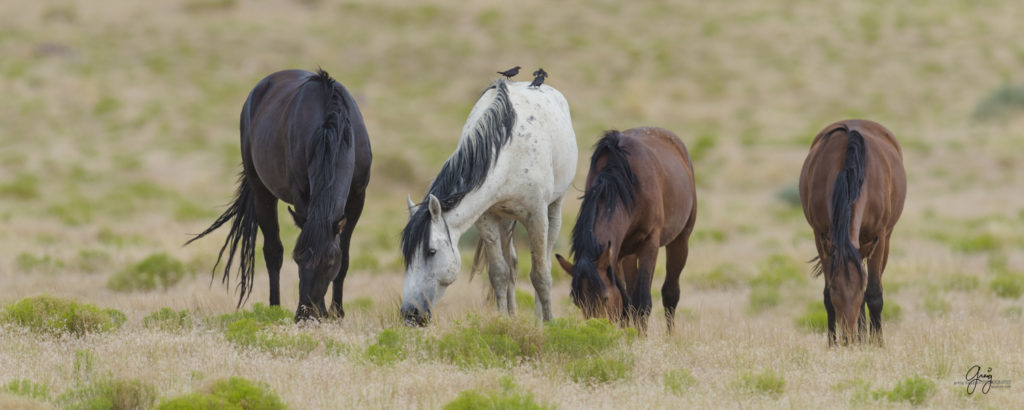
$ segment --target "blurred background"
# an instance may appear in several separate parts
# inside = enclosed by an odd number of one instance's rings
[[[351,275],[353,292],[397,298],[402,274],[397,238],[406,220],[405,194],[419,198],[454,147],[471,106],[498,71],[521,64],[520,81],[539,66],[551,74],[546,83],[560,90],[570,103],[580,149],[579,173],[564,209],[564,224],[556,252],[566,254],[592,144],[604,129],[652,125],[671,129],[688,145],[695,164],[699,199],[698,220],[684,277],[689,291],[742,285],[766,261],[783,260],[806,277],[814,248],[797,199],[796,181],[811,139],[825,124],[851,117],[874,119],[891,129],[902,143],[910,186],[906,208],[894,236],[886,286],[969,276],[984,289],[995,274],[1019,279],[1024,268],[1024,198],[1020,189],[1024,176],[1019,147],[1024,139],[1024,49],[1018,24],[1024,20],[1021,4],[1010,1],[883,1],[806,3],[783,0],[722,2],[678,1],[499,2],[477,1],[182,0],[154,2],[116,0],[84,1],[0,2],[0,260],[6,301],[47,290],[118,304],[148,299],[147,293],[118,295],[107,279],[148,257],[164,254],[196,276],[197,289],[203,289],[226,230],[185,249],[179,245],[212,222],[232,197],[239,168],[238,114],[249,90],[265,75],[284,68],[326,69],[355,96],[367,122],[375,157],[365,213],[356,230]],[[267,287],[260,254],[254,300],[264,301]],[[298,231],[282,211],[287,256]],[[820,283],[796,291],[810,301],[820,298]],[[293,283],[282,290],[285,306],[294,306],[297,293]],[[184,306],[196,302],[184,293],[168,303]],[[287,260],[283,277],[294,282],[294,264]],[[225,310],[233,297],[215,286]],[[387,278],[386,285],[369,290],[376,277]],[[555,267],[552,275],[564,285],[565,275]]]

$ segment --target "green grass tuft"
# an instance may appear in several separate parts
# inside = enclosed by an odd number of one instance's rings
[[[1008,272],[1001,272],[990,283],[990,288],[995,295],[1002,298],[1015,299],[1019,298],[1024,292],[1024,275]]]
[[[892,390],[878,390],[873,393],[876,400],[884,398],[892,402],[906,401],[915,406],[923,404],[929,398],[936,393],[936,387],[934,382],[928,379],[915,375],[897,383]]]
[[[157,329],[170,332],[178,332],[189,329],[193,326],[193,321],[192,316],[189,311],[185,310],[176,311],[165,307],[146,316],[143,320],[144,327],[151,329]]]
[[[26,252],[20,252],[15,258],[15,265],[16,269],[25,273],[35,272],[46,273],[55,273],[65,267],[65,262],[47,255],[38,256],[34,254]]]
[[[978,288],[980,280],[976,276],[963,274],[954,274],[948,277],[947,277],[944,283],[943,288],[948,291],[960,291],[965,292],[972,291]]]
[[[543,348],[546,353],[562,354],[571,357],[581,357],[603,352],[622,343],[633,341],[637,334],[635,329],[622,329],[612,324],[606,319],[590,319],[582,323],[572,319],[561,318],[553,320],[546,324],[543,333],[544,337]]]
[[[480,391],[472,389],[463,391],[453,400],[444,406],[444,410],[472,410],[479,409],[502,410],[540,410],[554,407],[541,405],[536,402],[532,393],[522,391],[514,383],[510,377],[506,376],[501,379],[501,390]]]
[[[258,302],[253,304],[252,309],[248,311],[243,310],[208,318],[207,322],[213,325],[223,328],[234,322],[246,319],[251,319],[256,322],[262,324],[284,324],[291,323],[294,315],[279,306],[269,306],[262,303]]]
[[[161,402],[156,408],[160,410],[204,410],[223,409],[268,410],[286,409],[285,405],[277,394],[270,390],[265,383],[255,383],[242,378],[233,377],[214,383],[207,391],[180,396]]]
[[[227,325],[225,332],[225,339],[240,348],[250,348],[277,355],[294,356],[304,356],[316,349],[319,345],[319,341],[305,333],[294,335],[280,334],[275,332],[274,326],[251,319],[245,318]]]
[[[685,394],[687,390],[697,384],[697,380],[691,373],[689,369],[683,368],[669,370],[663,377],[663,382],[667,391],[676,395],[681,395]]]
[[[1000,120],[1004,120],[1014,114],[1024,112],[1024,85],[1005,85],[993,91],[977,105],[972,115],[973,119],[981,121]]]
[[[710,272],[703,274],[698,274],[687,278],[688,282],[698,289],[703,290],[724,290],[737,288],[741,285],[743,276],[738,267],[730,263],[726,263],[717,267]]]
[[[536,356],[540,352],[542,336],[536,326],[525,321],[512,318],[497,318],[486,322],[479,317],[470,315],[468,320],[436,341],[436,350],[439,357],[464,368],[473,367],[510,367],[520,360]]]
[[[57,400],[61,408],[70,409],[130,409],[151,408],[158,398],[158,390],[153,386],[138,380],[103,379],[98,381],[73,389],[61,395]]]
[[[103,332],[117,329],[125,322],[126,316],[122,312],[112,309],[104,309],[88,304],[80,304],[73,301],[44,295],[26,298],[6,306],[0,314],[0,322],[9,323],[28,328],[35,332],[55,335],[65,333],[80,336],[90,332]]]
[[[31,200],[36,199],[40,196],[39,191],[39,179],[37,175],[24,173],[16,176],[9,182],[0,183],[0,198],[6,198],[18,200]]]
[[[185,264],[165,253],[156,253],[130,267],[119,272],[111,277],[107,283],[107,287],[113,290],[120,291],[153,290],[159,288],[166,291],[170,287],[174,285],[184,278],[186,274]]]
[[[0,392],[5,392],[24,397],[28,397],[36,400],[45,401],[49,400],[49,390],[48,385],[36,383],[26,379],[13,379],[1,388]]]
[[[801,272],[801,264],[791,258],[781,254],[774,254],[758,263],[759,274],[748,281],[752,287],[761,286],[780,287],[786,284],[805,284],[808,280]]]
[[[823,333],[827,331],[827,313],[822,302],[809,302],[806,306],[803,314],[796,319],[796,323],[797,327],[810,332],[817,333]]]
[[[385,329],[378,335],[374,344],[367,346],[365,353],[367,359],[377,365],[390,365],[402,360],[408,355],[404,346],[404,335],[401,329],[391,329]]]
[[[781,301],[781,295],[777,288],[762,285],[753,287],[749,295],[748,313],[757,314],[769,308],[776,307]]]
[[[757,393],[778,396],[784,392],[785,384],[785,380],[783,375],[770,369],[767,369],[757,375],[749,372],[744,372],[741,376],[740,383],[746,390]]]
[[[633,365],[633,359],[629,356],[622,358],[592,356],[574,360],[568,363],[566,368],[570,379],[578,383],[604,383],[625,380],[629,378]]]

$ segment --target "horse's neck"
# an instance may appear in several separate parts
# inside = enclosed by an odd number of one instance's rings
[[[466,195],[455,207],[450,210],[445,212],[444,216],[447,223],[454,236],[461,237],[494,203],[494,196],[489,184],[485,182],[480,188]]]

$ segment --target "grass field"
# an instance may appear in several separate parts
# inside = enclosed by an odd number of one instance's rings
[[[185,401],[216,400],[221,391],[242,391],[270,407],[280,402],[292,408],[418,408],[541,405],[561,408],[868,407],[1013,408],[1024,402],[1024,172],[1024,44],[1019,41],[1024,8],[1011,1],[828,2],[813,5],[785,0],[721,2],[557,2],[260,0],[90,1],[0,2],[0,306],[0,408],[152,407],[187,394]],[[419,198],[455,144],[470,107],[496,73],[517,64],[529,73],[541,65],[570,103],[582,158],[556,251],[565,255],[592,144],[604,129],[654,125],[674,130],[690,148],[697,173],[699,206],[675,332],[667,334],[657,291],[651,332],[644,338],[582,319],[568,300],[568,276],[554,266],[556,323],[539,326],[529,315],[503,320],[486,299],[485,280],[459,279],[435,309],[436,320],[426,329],[405,329],[397,318],[403,275],[397,239],[406,219],[405,194]],[[354,236],[353,268],[346,283],[346,320],[299,326],[279,320],[297,305],[297,267],[287,258],[282,274],[283,312],[265,309],[268,289],[261,261],[252,299],[236,314],[234,287],[208,275],[226,231],[183,249],[182,243],[208,225],[230,200],[238,167],[238,112],[250,88],[270,71],[325,68],[354,94],[365,117],[375,153],[368,204]],[[873,118],[893,130],[903,145],[909,190],[884,278],[886,346],[828,349],[822,332],[821,279],[811,277],[812,237],[795,197],[800,166],[815,133],[830,122],[851,117]],[[968,395],[962,381],[973,364],[1011,386]],[[299,232],[282,211],[286,256]],[[30,322],[45,305],[66,321]],[[528,278],[520,276],[520,306],[533,298]]]

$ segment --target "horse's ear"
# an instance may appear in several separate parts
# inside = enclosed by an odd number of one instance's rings
[[[560,254],[556,254],[556,258],[559,264],[566,273],[571,277],[573,276],[574,265],[570,262],[562,257]]]
[[[429,197],[429,211],[431,215],[433,221],[436,222],[441,219],[442,213],[441,205],[437,197],[431,194]]]
[[[418,209],[418,206],[412,201],[410,196],[407,193],[407,206],[410,218],[415,214]]]

